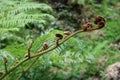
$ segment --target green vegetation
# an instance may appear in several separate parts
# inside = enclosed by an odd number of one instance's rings
[[[55,3],[54,0],[46,0],[42,2],[42,0],[0,0],[0,80],[4,72],[6,71],[5,66],[5,61],[7,58],[7,67],[8,71],[18,63],[22,60],[26,59],[27,61],[26,55],[29,51],[28,48],[30,48],[30,55],[35,55],[36,51],[42,52],[43,49],[47,50],[46,43],[48,47],[54,46],[56,42],[56,38],[55,34],[61,33],[65,38],[64,31],[69,31],[72,33],[79,29],[82,30],[81,26],[86,22],[84,21],[89,21],[93,22],[94,17],[98,15],[105,17],[106,21],[106,24],[104,28],[97,30],[80,33],[71,37],[66,41],[56,48],[44,54],[31,59],[18,66],[15,70],[11,71],[11,73],[5,76],[2,80],[15,80],[13,79],[20,80],[93,80],[96,78],[99,80],[105,80],[105,70],[107,66],[113,63],[120,61],[120,24],[120,0],[109,1],[111,0],[101,0],[99,3],[99,0],[70,0],[66,3],[61,1],[65,1],[66,0],[61,0]],[[34,40],[33,44],[29,43]]]

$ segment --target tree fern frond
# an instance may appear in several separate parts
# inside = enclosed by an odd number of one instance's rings
[[[5,20],[0,21],[0,23],[2,26],[3,27],[8,27],[8,29],[11,25],[11,27],[18,26],[16,27],[21,27],[30,22],[38,22],[40,20],[32,19],[28,18],[30,19],[19,19],[13,18],[15,19],[8,19],[7,21]]]
[[[55,19],[52,15],[48,14],[44,13],[46,14],[39,13],[41,14],[29,14],[21,13],[17,15],[16,15],[10,18],[24,19],[30,18],[33,19],[31,18],[38,19],[50,20],[54,20]]]
[[[40,23],[40,25],[45,26],[45,25],[50,23],[50,22],[55,20],[55,19],[50,13],[52,12],[52,8],[49,5],[41,3],[41,4],[33,2],[26,2],[12,1],[4,0],[0,0],[1,4],[0,2],[0,26],[1,26],[0,30],[0,34],[4,32],[2,31],[7,31],[8,28],[8,31],[12,30],[12,28],[14,28],[13,31],[16,27],[16,29],[22,27],[23,27],[28,23]],[[4,28],[6,29],[3,29]]]
[[[14,1],[6,0],[0,0],[0,11],[3,12],[7,10],[11,10],[11,8],[13,8],[16,4],[17,6],[18,1]]]
[[[19,28],[16,27],[15,29],[14,27],[4,28],[0,27],[0,39],[2,36],[6,36],[8,33],[9,35],[9,31],[19,31]]]
[[[27,3],[23,4],[24,3],[18,4],[15,8],[14,6],[14,10],[8,12],[8,15],[14,15],[19,13],[22,12],[30,10],[33,11],[31,10],[38,9],[42,11],[51,12],[52,12],[52,8],[51,7],[47,5],[42,3],[43,4],[33,3],[34,2],[30,3],[31,2]],[[17,7],[17,8],[16,9],[16,7]]]
[[[20,29],[18,28],[0,28],[1,33],[3,33],[9,31],[18,31]]]

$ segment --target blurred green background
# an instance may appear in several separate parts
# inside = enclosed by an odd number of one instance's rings
[[[104,80],[105,78],[105,73],[104,71],[108,65],[120,61],[120,5],[120,1],[118,0],[43,0],[0,0],[0,72],[5,72],[4,67],[3,56],[7,57],[8,61],[8,62],[7,66],[9,70],[15,63],[16,62],[24,58],[25,54],[27,53],[27,49],[31,40],[35,41],[33,45],[31,50],[31,54],[34,54],[38,49],[39,51],[42,47],[42,42],[47,42],[50,46],[55,44],[55,34],[58,33],[62,33],[67,30],[73,32],[79,29],[81,29],[81,26],[87,21],[93,21],[95,16],[101,16],[105,17],[106,21],[106,26],[102,29],[90,32],[86,32],[78,34],[72,37],[67,41],[60,46],[60,47],[41,56],[40,57],[32,67],[27,71],[25,75],[22,76],[20,80],[95,80],[93,79]],[[17,79],[18,77],[29,64],[35,60],[33,59],[23,64],[14,71],[9,75],[4,78],[3,80],[10,80]]]

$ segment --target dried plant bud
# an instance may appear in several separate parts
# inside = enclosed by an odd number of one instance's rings
[[[3,57],[4,63],[7,63],[8,61],[6,57]]]
[[[88,26],[86,25],[88,24],[85,24],[82,26],[84,31],[86,31]]]
[[[59,34],[54,35],[57,37],[56,43],[57,47],[59,44],[59,40],[62,39],[63,39],[63,35],[58,33]]]
[[[83,25],[83,29],[85,32],[88,28],[89,30],[92,29],[92,27],[93,27],[91,22],[87,22],[87,23]]]
[[[48,49],[48,45],[45,41],[43,44],[43,48],[44,50]]]
[[[62,39],[63,37],[63,35],[58,33],[59,34],[54,35],[59,39]]]
[[[105,22],[105,21],[104,17],[98,16],[96,16],[94,20],[94,24],[97,24],[102,21]]]
[[[3,74],[3,72],[0,72],[0,78]]]
[[[64,34],[68,36],[72,33],[69,31],[65,31]]]
[[[91,22],[87,22],[87,24],[88,28],[92,28],[93,27]]]
[[[105,22],[103,21],[102,21],[98,23],[98,28],[101,28],[105,26]]]

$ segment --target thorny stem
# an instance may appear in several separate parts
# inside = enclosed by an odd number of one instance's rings
[[[60,42],[59,41],[59,45],[57,47],[56,44],[47,49],[43,51],[39,51],[33,54],[33,56],[32,54],[30,58],[27,57],[22,60],[19,62],[9,70],[8,69],[7,73],[4,73],[2,77],[0,79],[1,80],[4,78],[6,77],[4,76],[6,76],[16,69],[16,68],[22,64],[30,59],[40,56],[48,52],[53,50],[58,47],[63,43],[73,36],[81,32],[84,32],[96,30],[101,29],[99,28],[93,28],[93,29],[85,31],[83,30],[79,30],[73,33],[65,38]]]

